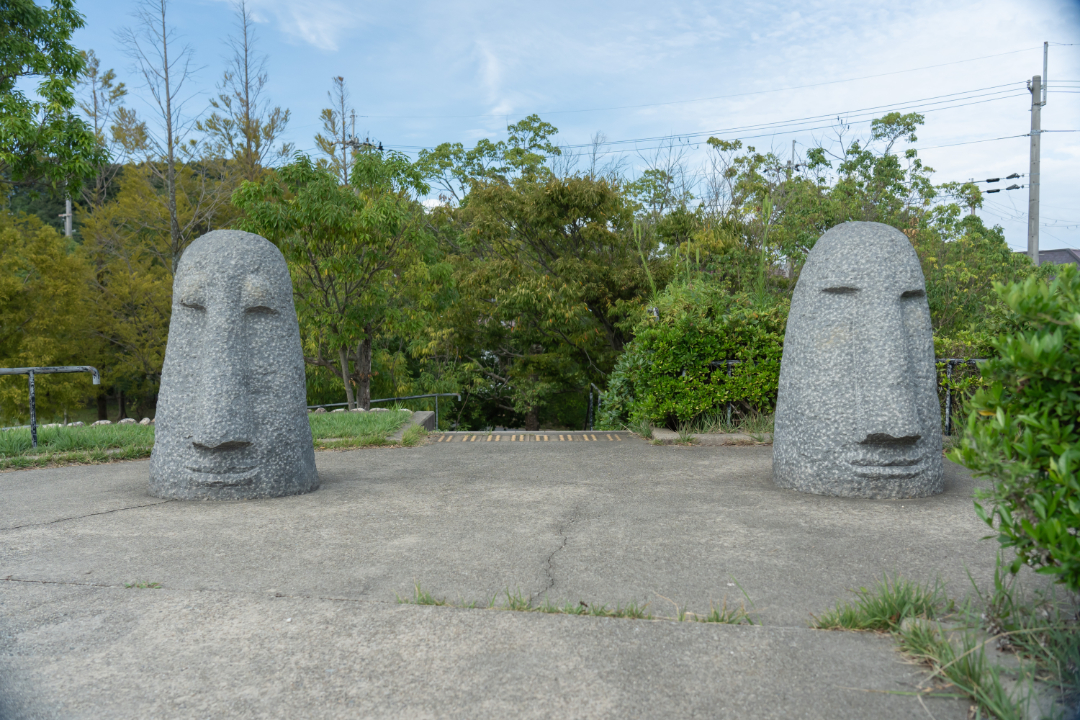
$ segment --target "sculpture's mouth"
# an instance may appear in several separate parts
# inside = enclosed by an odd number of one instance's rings
[[[238,486],[251,484],[257,471],[257,466],[201,467],[189,466],[185,468],[193,473],[194,480],[197,484],[210,487]]]
[[[851,464],[856,468],[855,476],[860,477],[878,479],[904,479],[918,476],[924,472],[923,463],[924,457],[906,457],[876,458],[863,456],[851,460]]]

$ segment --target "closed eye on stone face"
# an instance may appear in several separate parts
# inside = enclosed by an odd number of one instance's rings
[[[901,294],[901,298],[907,299],[910,298],[919,298],[925,296],[925,291],[921,289],[913,289],[905,291]]]
[[[197,310],[204,311],[205,307],[204,301],[200,298],[189,297],[185,297],[180,300],[180,304],[184,307]]]
[[[860,292],[860,288],[849,286],[833,286],[829,287],[823,288],[823,292],[833,294],[852,294]]]
[[[245,308],[245,312],[251,314],[278,314],[278,311],[266,305],[256,305]]]

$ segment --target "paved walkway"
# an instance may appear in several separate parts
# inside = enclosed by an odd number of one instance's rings
[[[995,548],[971,508],[972,479],[950,463],[944,496],[913,501],[872,501],[815,497],[777,489],[770,481],[771,447],[657,447],[635,438],[600,442],[463,442],[316,454],[323,486],[308,496],[233,503],[163,501],[146,495],[146,461],[0,474],[0,718],[441,717],[965,718],[965,701],[911,696],[924,677],[920,668],[904,662],[887,637],[809,630],[810,618],[888,570],[918,580],[941,577],[955,597],[969,591],[968,571],[984,587],[992,578]],[[646,602],[655,615],[675,615],[675,606],[706,613],[711,604],[751,599],[757,627],[559,616],[396,604],[395,596],[412,597],[415,583],[438,596],[483,603],[508,590],[537,599],[608,604]]]

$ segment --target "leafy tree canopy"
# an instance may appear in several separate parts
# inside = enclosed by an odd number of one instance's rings
[[[83,16],[76,11],[72,0],[52,0],[50,8],[43,8],[32,0],[8,0],[0,6],[0,179],[7,184],[43,181],[54,191],[60,191],[66,185],[69,192],[94,175],[97,167],[106,157],[91,128],[72,113],[75,102],[73,87],[85,65],[85,58],[69,42],[72,32],[84,25]],[[24,81],[36,81],[35,98],[28,94]]]

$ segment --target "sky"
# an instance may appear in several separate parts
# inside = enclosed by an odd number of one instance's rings
[[[924,112],[926,121],[914,146],[938,183],[1028,173],[1031,96],[1024,83],[1043,71],[1043,42],[1049,42],[1047,103],[1043,111],[1041,160],[1041,249],[1080,246],[1080,0],[888,0],[759,0],[753,3],[625,0],[618,2],[475,0],[471,2],[295,0],[247,0],[257,25],[257,49],[267,56],[268,98],[293,113],[286,138],[311,153],[333,77],[344,76],[357,114],[356,134],[409,153],[447,141],[473,145],[479,138],[506,139],[506,126],[535,112],[560,130],[555,140],[562,146],[587,146],[598,131],[608,139],[606,160],[621,158],[630,176],[647,168],[663,138],[673,139],[693,172],[704,166],[710,134],[789,156],[828,141],[839,118],[851,125],[851,135],[869,134],[869,120],[893,109]],[[236,26],[234,6],[226,0],[172,0],[167,13],[181,43],[190,46],[194,63],[186,111],[192,119],[205,112],[230,55],[227,43]],[[73,37],[76,47],[91,49],[131,87],[130,104],[140,110],[145,91],[115,35],[133,25],[137,0],[76,0],[87,24]],[[989,225],[1002,225],[1010,247],[1027,249],[1027,188],[986,195],[980,214]]]

